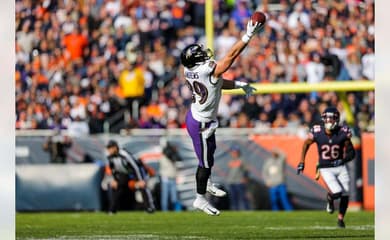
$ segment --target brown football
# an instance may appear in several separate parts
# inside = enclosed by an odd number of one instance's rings
[[[259,22],[263,24],[266,20],[266,16],[263,12],[257,11],[256,12],[255,11],[251,17],[253,23],[255,22]]]

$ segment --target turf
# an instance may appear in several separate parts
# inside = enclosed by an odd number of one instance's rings
[[[209,216],[201,212],[182,212],[178,213],[172,212],[150,214],[142,212],[120,212],[114,215],[108,215],[102,212],[58,213],[16,213],[16,239],[299,239],[355,239],[359,240],[368,239],[374,239],[374,212],[349,212],[345,220],[347,226],[345,230],[337,228],[336,223],[337,214],[330,215],[323,211],[304,211],[282,212],[256,211],[243,212],[223,211],[220,216]]]

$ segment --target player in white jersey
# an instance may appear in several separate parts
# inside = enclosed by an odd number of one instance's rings
[[[213,54],[210,49],[204,50],[201,44],[191,44],[184,49],[181,54],[181,61],[184,66],[184,72],[186,83],[192,93],[192,100],[191,109],[187,112],[186,121],[187,130],[192,140],[197,157],[199,161],[196,176],[197,197],[193,203],[194,207],[203,211],[211,215],[219,215],[219,210],[214,207],[206,200],[205,195],[206,191],[216,196],[220,197],[226,195],[225,192],[215,187],[210,181],[211,169],[214,163],[214,153],[216,148],[215,131],[218,126],[217,117],[218,107],[221,96],[221,89],[227,89],[242,88],[248,96],[256,90],[248,84],[244,82],[226,80],[221,77],[223,73],[227,71],[254,35],[259,31],[263,24],[249,20],[247,26],[246,32],[239,41],[235,43],[226,56],[217,62],[212,59]]]

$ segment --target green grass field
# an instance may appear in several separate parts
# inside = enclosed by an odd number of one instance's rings
[[[336,223],[337,213],[331,215],[323,211],[304,211],[282,212],[258,211],[243,212],[223,211],[220,216],[209,216],[201,212],[161,213],[149,214],[142,212],[125,211],[114,215],[108,215],[102,212],[60,213],[16,213],[16,239],[299,239],[354,239],[358,240],[369,239],[374,239],[374,212],[349,212],[345,220],[347,226],[346,229],[338,229]]]

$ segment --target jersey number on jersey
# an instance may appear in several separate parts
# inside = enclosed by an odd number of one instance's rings
[[[328,145],[326,144],[321,146],[321,151],[322,159],[327,160],[334,160],[339,159],[339,150],[340,146],[338,145]]]
[[[208,96],[208,92],[207,87],[203,84],[197,81],[193,81],[192,85],[189,81],[186,81],[186,83],[192,93],[192,102],[195,103],[196,99],[195,95],[196,95],[200,96],[199,103],[200,104],[204,104],[206,101]]]

